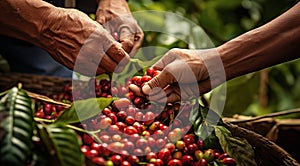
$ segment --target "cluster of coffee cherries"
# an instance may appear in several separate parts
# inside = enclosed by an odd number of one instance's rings
[[[111,82],[110,80],[105,78],[106,79],[91,79],[87,82],[83,81],[73,81],[73,86],[70,84],[65,85],[61,93],[56,94],[46,95],[48,97],[56,101],[69,104],[73,102],[74,98],[77,100],[85,99],[93,97],[102,97],[109,98],[113,97],[112,94],[117,94],[118,96],[125,97],[126,94],[128,94],[128,88],[129,82],[124,86],[113,87],[111,86]],[[64,108],[62,105],[57,105],[45,102],[43,102],[39,100],[35,100],[35,104],[36,108],[35,117],[47,119],[53,119],[57,118]]]
[[[160,72],[160,71],[153,68],[148,68],[143,76],[138,76],[140,75],[135,76],[131,79],[131,83],[135,85],[139,88],[142,88],[146,82],[150,81],[151,79],[161,73]],[[148,107],[149,104],[147,99],[146,98],[142,96],[138,96],[132,95],[130,99],[136,107],[144,109]]]
[[[190,102],[183,105],[179,103],[169,103],[164,106],[150,102],[145,98],[140,96],[136,96],[131,92],[126,89],[127,93],[121,94],[124,98],[117,100],[110,106],[106,108],[96,117],[87,120],[82,124],[84,128],[88,130],[99,131],[96,135],[82,134],[82,140],[83,144],[81,150],[87,158],[97,165],[103,165],[126,166],[130,165],[161,166],[167,165],[170,166],[183,166],[185,165],[206,166],[213,164],[232,166],[236,165],[236,161],[221,150],[205,147],[205,141],[193,134],[192,124],[188,123],[189,114],[193,106]],[[144,76],[134,76],[129,82],[141,87],[160,72],[149,67]],[[126,85],[121,88],[113,89],[119,91],[129,86]]]
[[[216,149],[205,149],[204,146],[205,142],[200,138],[196,137],[190,129],[191,125],[182,123],[176,118],[171,126],[166,125],[148,113],[144,114],[143,119],[138,120],[134,118],[134,114],[140,116],[138,112],[140,110],[130,104],[127,99],[123,99],[106,108],[96,118],[87,120],[83,125],[87,130],[97,130],[101,129],[96,138],[88,134],[84,134],[82,137],[83,145],[81,149],[85,156],[98,165],[122,165],[120,166],[135,165],[160,166],[167,165],[173,166],[190,165],[205,166],[214,161],[222,165],[236,165],[235,160],[225,153]]]
[[[81,150],[88,160],[97,165],[114,166],[133,166],[137,165],[154,166],[182,166],[187,165],[204,166],[214,164],[231,166],[236,165],[236,161],[221,150],[212,148],[207,148],[203,139],[199,138],[193,134],[192,124],[188,121],[190,112],[193,107],[193,103],[168,103],[164,106],[153,102],[149,102],[145,97],[136,95],[128,89],[129,85],[133,84],[140,88],[147,82],[161,72],[152,68],[148,68],[143,76],[135,76],[127,81],[125,85],[113,86],[109,79],[92,79],[86,83],[77,82],[74,86],[66,85],[62,93],[50,96],[51,99],[67,103],[73,102],[73,97],[77,99],[83,99],[95,96],[109,98],[116,96],[120,98],[104,109],[96,116],[81,123],[80,126],[88,131],[99,131],[93,135],[85,133],[78,133],[82,140],[83,144]],[[53,119],[57,117],[63,110],[63,106],[40,102],[38,106],[35,116],[40,118]]]
[[[62,112],[64,110],[64,106],[57,104],[57,105],[46,102],[42,102],[41,100],[36,99],[34,100],[35,104],[35,117],[47,119],[54,119],[58,117]],[[72,87],[70,84],[66,85],[65,85],[62,91],[59,94],[45,95],[52,99],[59,102],[66,103],[70,104],[73,100],[72,95]]]

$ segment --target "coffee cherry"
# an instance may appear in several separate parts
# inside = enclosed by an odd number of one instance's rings
[[[152,112],[148,112],[144,115],[143,120],[145,125],[150,125],[155,119],[155,114]]]
[[[187,146],[189,154],[194,155],[195,152],[198,148],[196,144],[194,143],[195,144],[190,144]]]
[[[135,120],[139,122],[142,122],[143,120],[144,114],[141,112],[137,112],[135,115]]]
[[[95,142],[94,141],[91,145],[91,148],[99,152],[101,148],[101,144],[99,144]]]
[[[107,116],[110,118],[112,122],[111,123],[111,124],[115,124],[117,121],[118,120],[116,115],[114,114],[116,113],[109,113]]]
[[[134,122],[132,126],[137,129],[139,135],[140,134],[144,131],[144,129],[143,125],[138,122]]]
[[[192,165],[193,161],[193,157],[190,155],[184,155],[181,159],[182,164],[185,165]]]
[[[207,149],[209,150],[206,150],[203,156],[204,159],[208,162],[212,161],[214,158],[214,151],[211,149]]]
[[[201,159],[200,161],[199,159],[199,165],[197,166],[207,166],[208,164],[208,163],[205,159]]]
[[[143,104],[143,99],[140,97],[136,97],[133,102],[136,107],[141,108],[141,107]]]
[[[89,158],[97,157],[99,155],[98,151],[97,151],[93,149],[89,150],[86,154],[86,156]]]
[[[130,141],[128,141],[124,143],[124,150],[129,151],[127,152],[132,152],[133,151],[135,147],[133,143]]]
[[[107,117],[103,119],[102,119],[99,124],[99,128],[101,129],[105,129],[109,127],[112,123],[112,119],[108,117]]]
[[[134,149],[133,154],[137,156],[143,156],[144,154],[143,150],[141,149]]]
[[[43,111],[46,117],[48,115],[49,117],[52,113],[53,106],[51,104],[45,103],[43,106]]]
[[[93,157],[92,160],[92,162],[98,165],[105,165],[106,160],[102,157]]]
[[[197,141],[197,145],[199,149],[204,149],[204,142],[201,138]]]
[[[139,158],[138,157],[134,155],[130,155],[129,157],[128,155],[127,161],[132,165],[137,165],[135,164],[139,163]]]
[[[120,120],[124,120],[127,116],[127,113],[124,111],[119,111],[116,115]]]
[[[104,165],[107,166],[114,166],[114,164],[111,160],[107,160],[109,161],[106,161]]]
[[[137,129],[136,129],[132,126],[128,126],[124,128],[124,133],[128,135],[138,134],[136,133],[138,133]]]
[[[183,140],[187,146],[188,145],[194,143],[195,143],[195,136],[192,134],[188,134],[184,136]]]
[[[105,143],[109,143],[112,142],[111,137],[109,135],[103,134],[99,137],[101,141]]]
[[[225,157],[222,161],[222,163],[228,166],[235,166],[236,165],[236,161],[232,158],[228,157],[226,159]]]
[[[177,151],[175,152],[174,152],[172,157],[175,159],[179,159],[180,160],[181,159],[183,155],[181,151]]]
[[[133,84],[138,85],[136,86],[141,86],[142,82],[142,76],[134,76],[131,80]]]
[[[136,148],[145,149],[148,144],[147,145],[147,140],[143,138],[141,138],[137,140],[135,144],[136,146]]]
[[[134,117],[131,116],[127,116],[125,119],[125,121],[127,124],[128,125],[132,125],[135,121]]]
[[[160,139],[156,140],[156,147],[159,149],[163,149],[161,148],[165,147],[166,143],[166,140],[163,139]]]
[[[122,161],[121,166],[131,166],[131,164],[127,161]]]
[[[121,165],[123,160],[121,156],[119,155],[113,155],[110,159],[113,163],[115,165]]]
[[[168,162],[168,166],[182,166],[182,164],[180,160],[176,159],[173,159]]]
[[[90,151],[90,147],[86,145],[82,145],[84,146],[81,146],[81,150],[84,155],[88,155],[86,154]]]
[[[121,141],[122,138],[121,135],[117,134],[114,134],[111,138],[113,142],[117,142]]]
[[[198,161],[202,159],[204,154],[203,153],[201,150],[196,150],[194,153],[194,155],[196,159],[197,161],[198,159]]]
[[[119,36],[118,32],[114,32],[113,31],[112,36],[116,41],[119,41]]]
[[[168,143],[165,145],[165,149],[166,147],[172,154],[174,152],[176,148],[174,144],[172,143]]]
[[[85,133],[83,137],[83,142],[88,145],[92,144],[94,141],[94,140],[90,135]]]
[[[137,111],[137,109],[135,107],[131,106],[129,106],[126,110],[127,116],[133,116],[134,117]]]
[[[42,111],[38,111],[35,113],[35,117],[42,118],[46,117],[45,116],[45,115],[42,109],[40,110]]]
[[[219,160],[223,160],[224,158],[231,157],[226,153],[221,154],[218,158]]]
[[[142,84],[151,80],[153,78],[150,76],[143,76],[141,79]]]
[[[104,108],[102,111],[102,112],[104,115],[108,115],[113,112],[108,108]]]
[[[169,161],[171,157],[171,153],[167,148],[163,148],[163,149],[159,151],[157,157],[163,161]]]
[[[110,125],[107,130],[110,134],[114,134],[119,133],[120,127],[119,129],[118,125],[114,124],[115,125]]]
[[[153,77],[153,75],[155,71],[155,69],[151,67],[146,70],[146,74],[151,77]]]

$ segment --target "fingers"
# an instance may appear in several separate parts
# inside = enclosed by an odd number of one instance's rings
[[[172,49],[165,54],[162,58],[152,65],[153,68],[160,70],[164,69],[166,66],[170,64],[177,59],[178,59],[178,57],[180,53],[179,51],[180,51],[179,49],[175,48],[173,49]]]
[[[166,86],[175,82],[175,78],[174,77],[170,72],[165,69],[161,72],[161,73],[153,78],[145,84],[142,88],[142,92],[147,95],[149,95],[151,92],[153,88],[160,87],[162,89],[164,89]]]
[[[130,31],[129,27],[125,26],[122,29],[121,27],[119,34],[120,32],[120,42],[122,46],[123,49],[128,53],[130,53],[131,49],[132,50],[134,43],[134,39],[135,35]]]
[[[157,90],[152,90],[148,97],[146,98],[152,101],[160,102],[164,101],[171,102],[184,101],[189,100],[192,98],[196,98],[203,95],[211,90],[211,83],[209,79],[205,79],[207,80],[202,81],[197,84],[184,84],[178,85],[180,84],[175,83],[166,87],[165,89]]]
[[[150,92],[152,88],[159,87],[163,89],[168,85],[170,85],[176,82],[178,82],[178,78],[182,75],[181,70],[178,70],[178,65],[180,65],[180,63],[175,62],[167,65],[161,72],[161,73],[154,77],[148,82],[143,86],[142,91],[146,94],[148,95]],[[167,59],[169,58],[164,58]],[[165,60],[161,60],[163,61]],[[161,62],[163,63],[165,62]]]
[[[143,95],[141,88],[134,84],[130,84],[129,87],[130,90],[137,96],[144,97],[144,93]]]
[[[144,35],[141,29],[140,28],[136,28],[139,30],[133,31],[131,27],[125,26],[121,28],[119,34],[120,32],[120,40],[119,40],[121,44],[123,49],[128,53],[130,54],[130,57],[132,57],[136,54],[137,50],[141,47],[144,36]]]
[[[100,66],[105,68],[107,72],[121,72],[126,65],[130,60],[130,58],[128,54],[123,50],[119,44],[115,43],[106,51],[106,56],[104,56],[100,64]]]
[[[130,57],[134,57],[134,56],[138,50],[142,45],[143,40],[144,38],[144,34],[143,32],[139,27],[138,30],[135,35],[134,40],[134,44],[132,49],[130,53],[129,52],[130,56]]]

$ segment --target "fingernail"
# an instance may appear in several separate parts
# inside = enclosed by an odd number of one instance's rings
[[[146,86],[145,84],[142,88],[143,93],[149,95],[151,91],[151,90],[150,86],[146,84]]]

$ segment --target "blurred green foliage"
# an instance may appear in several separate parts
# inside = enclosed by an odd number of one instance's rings
[[[169,49],[174,47],[183,48],[206,48],[218,46],[231,39],[241,34],[264,24],[275,18],[290,8],[298,2],[297,0],[199,0],[187,0],[183,1],[177,0],[130,0],[129,3],[132,12],[152,10],[157,11],[166,11],[174,13],[185,18],[202,27],[205,33],[203,33],[201,29],[194,29],[191,23],[186,24],[186,20],[169,17],[162,18],[153,14],[137,15],[136,19],[145,32],[145,39],[142,47],[157,46],[166,48],[159,52],[153,49],[143,50],[141,54],[137,54],[138,58],[150,60],[157,56],[160,56]],[[225,107],[223,113],[224,116],[231,116],[235,114],[254,115],[260,115],[273,112],[300,107],[300,60],[295,61],[282,64],[257,72],[242,76],[227,82],[227,90]],[[144,30],[148,28],[153,30],[153,27],[160,28],[160,32],[150,31]],[[212,42],[206,39],[205,32]],[[175,38],[169,34],[176,34]],[[266,81],[261,81],[263,76]],[[224,97],[220,96],[220,102]]]

